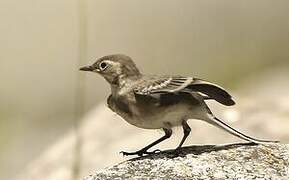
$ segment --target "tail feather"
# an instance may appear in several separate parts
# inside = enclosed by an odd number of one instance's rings
[[[215,117],[213,117],[209,123],[210,123],[226,131],[235,136],[244,140],[258,144],[276,143],[280,142],[278,141],[262,140],[254,138],[244,134],[233,128],[228,125],[219,119]]]

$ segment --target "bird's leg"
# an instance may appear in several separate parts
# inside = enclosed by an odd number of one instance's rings
[[[147,146],[135,152],[125,152],[123,151],[119,153],[121,153],[125,156],[131,155],[135,155],[142,156],[145,154],[153,154],[159,151],[160,150],[151,151],[153,152],[148,152],[147,150],[163,141],[171,137],[172,133],[172,131],[173,130],[164,128],[165,135],[159,139],[155,141]]]
[[[179,154],[182,146],[185,141],[189,135],[191,131],[191,129],[185,120],[182,122],[183,132],[184,134],[182,139],[180,143],[177,148],[176,148],[174,152],[175,154]]]

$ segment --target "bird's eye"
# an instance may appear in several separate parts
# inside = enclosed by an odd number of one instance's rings
[[[101,62],[99,66],[101,70],[103,70],[107,68],[108,64],[106,62],[102,62],[102,64]]]

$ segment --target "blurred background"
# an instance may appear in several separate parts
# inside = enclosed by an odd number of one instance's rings
[[[218,83],[235,93],[238,99],[242,99],[241,95],[249,86],[253,93],[256,82],[256,77],[262,77],[265,72],[268,79],[278,75],[279,83],[272,85],[276,79],[268,82],[263,79],[263,87],[270,87],[268,95],[287,96],[287,91],[283,93],[278,93],[284,86],[288,86],[289,58],[289,1],[283,0],[266,1],[260,0],[251,1],[209,0],[183,0],[179,1],[167,0],[128,0],[124,1],[112,0],[48,0],[28,0],[24,1],[10,0],[0,0],[0,143],[0,179],[13,179],[30,163],[48,149],[55,141],[63,136],[77,124],[81,124],[81,119],[105,99],[109,94],[109,86],[103,79],[94,74],[83,73],[78,71],[78,67],[94,62],[99,57],[107,54],[120,53],[126,54],[132,57],[141,70],[149,74],[179,74],[198,77]],[[262,122],[255,127],[262,128]],[[261,93],[263,88],[259,88],[257,92]]]

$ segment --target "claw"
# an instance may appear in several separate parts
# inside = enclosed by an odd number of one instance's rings
[[[122,151],[120,152],[123,156],[127,156],[134,155],[143,156],[144,152],[139,151],[133,152],[128,152]]]
[[[120,150],[119,154],[122,154],[124,157],[126,152],[122,151],[121,151]]]
[[[134,152],[129,152],[121,151],[120,154],[124,155],[122,156],[136,155],[140,156],[154,154],[159,153],[162,151],[158,149],[155,150],[150,152],[146,150],[141,150]]]
[[[132,153],[128,152],[122,151],[119,153],[122,154],[124,156],[135,155],[139,153],[136,152],[130,152]]]

